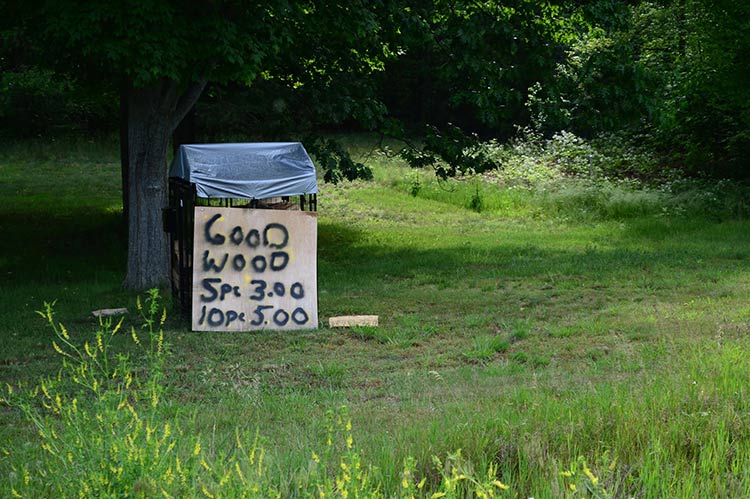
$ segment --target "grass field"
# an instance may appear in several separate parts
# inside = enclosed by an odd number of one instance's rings
[[[183,431],[174,451],[191,455],[198,434],[210,468],[229,462],[237,434],[257,434],[264,453],[264,479],[282,497],[328,494],[344,498],[343,488],[315,489],[317,459],[329,448],[327,476],[337,478],[336,466],[355,453],[371,482],[361,489],[388,497],[429,496],[481,497],[481,490],[466,477],[491,477],[510,487],[493,491],[500,497],[750,497],[750,301],[750,222],[735,213],[716,188],[683,192],[613,183],[556,180],[548,185],[520,186],[497,176],[438,182],[428,172],[415,172],[381,153],[367,155],[376,180],[321,187],[319,198],[319,306],[321,323],[334,314],[378,314],[380,327],[283,333],[193,333],[171,308],[163,330],[167,351],[156,422],[171,421]],[[51,344],[56,334],[33,312],[54,299],[57,316],[77,343],[95,342],[98,325],[88,314],[98,308],[129,307],[123,331],[140,324],[135,297],[119,289],[124,270],[117,144],[109,140],[77,140],[4,145],[0,152],[0,382],[16,388],[56,374],[62,365]],[[51,457],[40,446],[45,440],[16,407],[0,406],[0,496],[23,495],[25,472],[30,474],[27,497],[54,497],[52,485],[84,469],[63,459],[64,478],[35,478]],[[219,494],[221,479],[195,465],[196,480],[183,497],[241,497],[242,485]],[[127,333],[112,336],[112,350],[130,353],[136,373],[148,367]],[[136,479],[122,486],[131,497],[156,494]],[[343,405],[353,430],[332,424]],[[326,445],[332,431],[341,439],[352,437],[354,445]],[[365,139],[350,140],[354,155],[366,155]],[[743,189],[725,184],[736,202]],[[451,477],[466,489],[450,490]]]

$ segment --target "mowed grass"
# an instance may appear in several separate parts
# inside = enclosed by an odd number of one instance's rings
[[[568,478],[563,475],[582,455],[613,497],[750,497],[750,378],[750,304],[750,222],[671,208],[669,194],[615,189],[602,198],[591,185],[550,192],[508,188],[481,178],[439,184],[428,173],[414,172],[384,155],[368,155],[376,180],[320,187],[318,286],[320,319],[346,314],[379,314],[380,327],[277,333],[194,333],[171,309],[164,336],[170,350],[164,405],[188,435],[203,435],[204,445],[218,455],[231,444],[236,429],[260,432],[267,461],[284,497],[297,495],[312,453],[326,447],[328,410],[348,406],[357,445],[385,497],[399,494],[405,458],[416,457],[418,478],[427,477],[427,489],[440,480],[431,456],[444,457],[460,449],[473,470],[484,472],[495,462],[498,478],[510,486],[505,497],[575,497]],[[126,306],[132,311],[125,325],[138,324],[134,296],[119,289],[124,266],[116,143],[77,140],[74,145],[43,143],[7,146],[0,153],[0,302],[0,381],[13,385],[57,372],[60,362],[51,345],[52,333],[33,312],[55,299],[59,318],[80,342],[92,339],[96,324],[88,315],[92,309]],[[41,459],[33,429],[13,410],[2,406],[0,484],[9,478],[19,459]],[[115,347],[130,352],[129,339],[115,336]],[[351,141],[354,154],[365,154],[362,138]]]

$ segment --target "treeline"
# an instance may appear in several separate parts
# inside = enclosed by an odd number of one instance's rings
[[[293,50],[297,57],[275,60],[273,69],[243,83],[210,84],[198,103],[194,117],[200,140],[219,140],[236,134],[266,141],[323,130],[374,130],[400,138],[419,137],[424,148],[409,154],[413,164],[449,164],[443,174],[453,174],[467,167],[482,169],[482,155],[466,155],[479,138],[509,139],[525,129],[547,137],[562,129],[586,138],[614,132],[658,152],[663,164],[694,174],[741,178],[750,177],[750,98],[750,3],[725,0],[542,2],[524,0],[479,2],[434,0],[430,1],[352,3],[351,9],[367,9],[383,53],[347,56],[353,47],[327,45],[324,31],[308,25]],[[9,25],[0,34],[0,129],[4,135],[44,135],[66,130],[115,130],[118,124],[120,82],[105,78],[77,78],[75,68],[44,67],[26,43],[21,32]],[[357,63],[367,68],[338,67]]]

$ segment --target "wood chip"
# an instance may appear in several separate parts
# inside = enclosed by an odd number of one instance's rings
[[[111,309],[103,309],[92,311],[91,315],[96,318],[113,316],[124,315],[128,313],[128,308],[113,308]]]
[[[378,326],[378,322],[379,316],[375,315],[357,315],[353,316],[347,316],[329,317],[329,327],[333,328],[336,327],[369,326]]]

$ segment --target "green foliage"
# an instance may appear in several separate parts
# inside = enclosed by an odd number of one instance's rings
[[[100,128],[111,129],[111,124],[106,124],[114,115],[113,96],[106,91],[95,94],[88,93],[80,84],[65,74],[60,74],[52,70],[35,67],[26,67],[14,69],[6,68],[0,77],[0,130],[11,136],[26,136],[74,130]]]
[[[160,307],[158,291],[154,290],[147,295],[144,309],[139,301],[146,338],[134,328],[130,331],[132,341],[147,361],[147,370],[138,374],[129,354],[115,351],[111,346],[114,336],[122,330],[124,316],[116,324],[110,319],[101,319],[93,342],[77,342],[74,335],[55,319],[52,304],[46,303],[44,310],[38,313],[54,331],[53,348],[62,359],[62,369],[56,377],[43,380],[31,389],[8,386],[3,402],[21,410],[28,422],[32,423],[38,435],[41,454],[36,461],[16,460],[15,475],[6,486],[13,497],[38,497],[42,495],[53,495],[59,497],[122,497],[124,492],[137,497],[150,497],[164,488],[162,482],[171,474],[173,480],[180,467],[175,448],[179,441],[179,429],[163,421],[159,409],[165,390],[163,381],[165,348],[162,327],[166,318],[166,310],[159,316]]]
[[[53,124],[62,123],[71,112],[64,97],[70,90],[71,82],[53,72],[33,68],[23,72],[4,71],[0,80],[0,119],[4,123],[13,122],[13,128],[17,128],[24,135],[49,129]]]
[[[652,146],[663,152],[661,163],[677,167],[692,174],[708,174],[715,177],[744,178],[747,174],[747,153],[750,149],[748,107],[745,95],[747,81],[748,25],[744,20],[750,15],[744,2],[706,2],[699,0],[625,3],[602,0],[586,5],[582,10],[590,23],[566,49],[565,57],[558,61],[553,78],[540,80],[530,87],[527,103],[536,129],[549,134],[564,128],[585,136],[623,130],[650,135]]]
[[[530,87],[527,105],[532,113],[534,125],[540,130],[551,130],[572,129],[579,133],[590,135],[605,132],[628,130],[638,130],[646,119],[655,112],[657,94],[656,83],[640,61],[633,41],[621,32],[609,33],[600,28],[584,34],[568,48],[565,59],[557,65],[554,77],[544,83],[538,82]]]
[[[546,80],[554,68],[557,52],[573,32],[573,26],[580,22],[580,17],[566,10],[561,2],[536,2],[521,0],[506,2],[436,1],[410,2],[409,8],[393,15],[400,35],[395,39],[398,56],[387,63],[380,92],[392,113],[412,123],[429,123],[442,128],[451,123],[464,129],[488,128],[505,135],[513,130],[513,124],[524,123],[524,100],[527,88],[535,81]]]
[[[326,182],[337,183],[343,180],[368,179],[372,179],[372,172],[369,167],[360,162],[354,161],[347,150],[338,142],[332,139],[310,138],[305,144],[309,152],[315,157],[318,168],[324,170],[324,178]]]
[[[441,178],[493,169],[473,132],[506,140],[520,127],[530,126],[547,138],[564,130],[589,139],[604,133],[629,133],[661,152],[660,164],[694,174],[746,178],[750,153],[750,108],[745,97],[750,49],[747,2],[695,0],[646,1],[536,2],[525,0],[479,2],[434,0],[415,2],[272,2],[259,5],[225,0],[203,5],[180,5],[167,1],[81,6],[73,2],[4,2],[6,14],[0,24],[0,69],[0,114],[9,129],[35,133],[75,121],[98,127],[114,116],[113,92],[126,80],[141,88],[168,83],[161,112],[168,115],[180,106],[168,99],[206,81],[212,82],[198,113],[199,128],[208,139],[240,134],[272,140],[338,127],[358,127],[404,138],[407,130],[420,130],[422,143],[404,155],[415,166],[432,166]],[[328,177],[335,181],[368,173],[332,149],[323,162],[341,167]]]
[[[746,96],[750,71],[750,25],[746,22],[750,14],[750,6],[745,2],[711,2],[696,0],[672,3],[668,11],[674,19],[677,57],[674,67],[673,78],[665,94],[665,106],[660,125],[661,139],[669,147],[673,148],[691,171],[703,172],[716,176],[729,176],[747,178],[750,173],[747,160],[750,149],[750,105]]]
[[[498,164],[487,155],[485,150],[478,142],[476,136],[468,136],[458,127],[450,125],[443,131],[433,126],[428,127],[422,147],[418,147],[410,145],[402,149],[401,156],[414,168],[432,167],[439,178],[444,180],[448,178],[463,174],[480,173],[497,168]]]
[[[744,219],[750,216],[750,192],[745,184],[729,181],[689,179],[676,170],[661,166],[656,155],[626,137],[616,135],[602,136],[594,140],[587,140],[564,130],[545,140],[531,132],[506,144],[490,141],[482,145],[483,154],[502,167],[479,176],[469,174],[450,181],[439,181],[417,176],[412,171],[408,186],[405,180],[394,181],[415,197],[443,201],[476,212],[523,216],[532,215],[541,219],[574,220],[622,220],[646,216],[663,217],[706,217],[718,220]],[[420,183],[415,196],[413,186],[415,181]],[[491,184],[479,181],[480,176]]]

